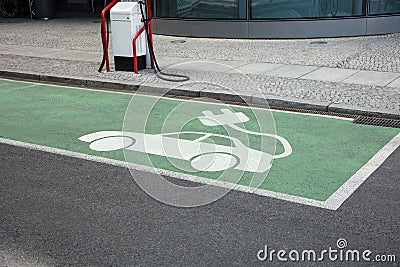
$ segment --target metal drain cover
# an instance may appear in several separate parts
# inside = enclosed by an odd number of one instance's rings
[[[174,40],[170,42],[174,44],[179,44],[186,43],[186,41],[184,40]]]
[[[314,41],[309,44],[316,45],[324,45],[329,43],[325,41]]]
[[[385,127],[400,128],[400,120],[392,119],[378,118],[370,117],[358,116],[353,122],[353,123],[367,125],[378,126]]]

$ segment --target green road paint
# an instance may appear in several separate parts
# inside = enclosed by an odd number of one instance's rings
[[[272,191],[314,200],[325,201],[376,154],[384,146],[399,133],[400,129],[378,127],[353,124],[347,120],[273,111],[277,134],[289,142],[293,150],[291,155],[274,161],[270,172],[260,188]],[[79,138],[87,134],[103,131],[122,131],[125,112],[133,95],[77,89],[4,80],[0,80],[0,137],[30,143],[124,161],[123,150],[100,152],[90,149],[88,143],[80,141]],[[161,99],[153,110],[146,129],[146,134],[158,134],[157,129],[165,122],[170,111],[184,102],[183,100],[169,99]],[[184,124],[183,131],[208,132],[226,135],[224,128],[206,126],[199,120],[194,120],[189,124]],[[149,155],[155,167],[176,172],[180,171],[165,157],[157,155]],[[258,126],[252,119],[252,110],[244,107],[230,106],[231,110],[245,114],[251,120],[243,123],[247,130],[258,131]],[[209,110],[216,114],[227,106],[209,103],[192,102],[193,110]],[[145,164],[143,152],[131,152],[137,164]],[[135,98],[144,105],[153,101],[151,97],[136,94]],[[215,178],[215,173],[205,172],[187,173],[210,179]],[[250,148],[257,146],[261,139],[257,136],[248,136]],[[245,172],[238,183],[245,185],[249,185],[249,173]],[[276,154],[282,153],[285,148],[278,142]],[[216,140],[211,140],[223,146],[226,139]],[[136,114],[138,121],[143,119],[147,114]],[[197,138],[192,136],[180,137],[184,139]],[[243,134],[238,133],[236,138],[243,138]],[[183,122],[173,119],[178,125]]]

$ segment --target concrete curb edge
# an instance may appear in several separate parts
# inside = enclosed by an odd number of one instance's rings
[[[79,77],[73,77],[47,74],[20,72],[0,70],[0,77],[4,78],[17,79],[39,82],[49,82],[62,85],[81,86],[97,89],[103,89],[123,91],[140,91],[144,93],[182,97],[205,97],[217,100],[243,104],[246,103],[257,105],[263,105],[266,101],[269,106],[276,108],[283,108],[302,109],[319,112],[330,112],[355,115],[384,118],[393,119],[400,119],[400,115],[389,110],[376,110],[355,106],[322,102],[284,97],[258,94],[252,95],[235,95],[225,92],[193,91],[194,90],[177,89],[172,87],[156,84],[147,84],[131,83],[93,79],[86,79]]]

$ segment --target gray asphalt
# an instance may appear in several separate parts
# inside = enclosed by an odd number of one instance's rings
[[[337,212],[239,192],[232,192],[218,202],[202,207],[189,209],[172,207],[155,201],[138,188],[127,169],[53,154],[0,144],[0,266],[206,266],[276,266],[277,262],[259,262],[256,253],[266,245],[274,249],[311,249],[320,250],[335,246],[338,238],[346,238],[349,248],[362,250],[369,249],[375,254],[395,254],[399,260],[400,204],[399,192],[400,188],[400,149],[394,152],[380,168],[351,196]],[[399,266],[398,263],[383,264],[373,263],[331,263],[326,260],[320,264],[299,263],[295,266]],[[149,175],[138,171],[135,175]],[[288,263],[283,266],[293,265]]]

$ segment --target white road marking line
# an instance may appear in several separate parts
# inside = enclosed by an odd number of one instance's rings
[[[252,188],[248,186],[238,185],[234,185],[228,182],[223,182],[175,172],[163,170],[126,162],[75,152],[54,148],[18,141],[2,138],[0,138],[0,143],[21,147],[29,149],[51,153],[85,160],[107,164],[120,167],[133,169],[146,172],[159,174],[171,177],[189,181],[217,186],[225,188],[232,188],[232,190],[264,196],[320,208],[331,210],[337,210],[356,190],[400,145],[400,134],[399,134],[382,148],[376,155],[345,183],[332,195],[325,201],[321,201],[294,196],[262,189]]]
[[[205,184],[217,186],[224,188],[230,188],[233,190],[260,195],[298,203],[308,205],[324,208],[323,202],[300,197],[293,196],[262,189],[256,189],[248,186],[238,185],[227,182],[223,182],[191,175],[184,174],[160,169],[140,165],[117,160],[75,152],[49,147],[23,142],[8,139],[0,138],[0,143],[6,144],[29,149],[65,156],[111,165],[126,168],[152,173],[159,174],[188,181]]]
[[[19,90],[32,88],[37,86],[39,85],[34,84],[30,84],[28,85],[24,85],[17,87],[10,88],[6,89],[2,89],[6,91],[10,91]]]
[[[400,133],[386,145],[365,165],[345,183],[332,195],[325,201],[319,201],[285,194],[262,189],[256,189],[241,185],[234,185],[233,190],[255,194],[307,205],[333,210],[337,210],[356,190],[400,145]],[[23,142],[0,138],[0,143],[7,144],[50,153],[77,158],[116,166],[121,167],[130,168],[141,171],[160,174],[189,181],[205,184],[209,184],[226,188],[232,188],[232,184],[227,182],[222,182],[190,175],[148,167],[116,160],[75,152],[27,143]],[[33,85],[26,88],[38,85],[60,87],[81,90],[124,95],[135,95],[135,92],[119,92],[86,88],[47,84],[22,81],[25,83]],[[352,121],[354,119],[316,114],[302,113],[287,111],[275,110],[271,110],[272,112],[295,114],[300,115],[329,118]],[[223,103],[215,103],[203,102],[206,104],[215,104],[223,106],[236,106]],[[200,102],[195,100],[183,100],[168,98],[164,98],[169,100]],[[246,108],[264,110],[270,110],[256,107],[240,107]],[[160,96],[142,95],[146,97],[160,98]],[[9,79],[0,79],[3,80],[16,81]]]
[[[144,97],[161,98],[176,101],[187,102],[202,103],[209,105],[216,105],[232,107],[241,107],[247,109],[252,109],[270,111],[274,113],[283,113],[300,115],[314,117],[318,117],[336,119],[348,121],[353,121],[353,118],[348,118],[336,116],[310,113],[304,113],[288,111],[266,108],[247,106],[235,105],[223,103],[217,103],[202,101],[201,98],[197,99],[196,98],[190,99],[177,99],[168,97],[153,95],[149,95],[145,94],[137,93],[137,91],[129,92],[124,92],[107,90],[103,90],[88,88],[68,86],[42,83],[22,81],[22,82],[37,85],[38,85],[67,88],[71,89],[88,91],[113,94],[128,95],[134,96],[136,94]],[[4,79],[0,79],[0,80],[4,80],[17,82],[21,82],[16,80],[8,79]]]
[[[384,162],[400,145],[400,133],[390,141],[379,151],[359,170],[349,179],[333,194],[326,200],[324,205],[336,211],[372,174],[374,172],[381,166]]]

